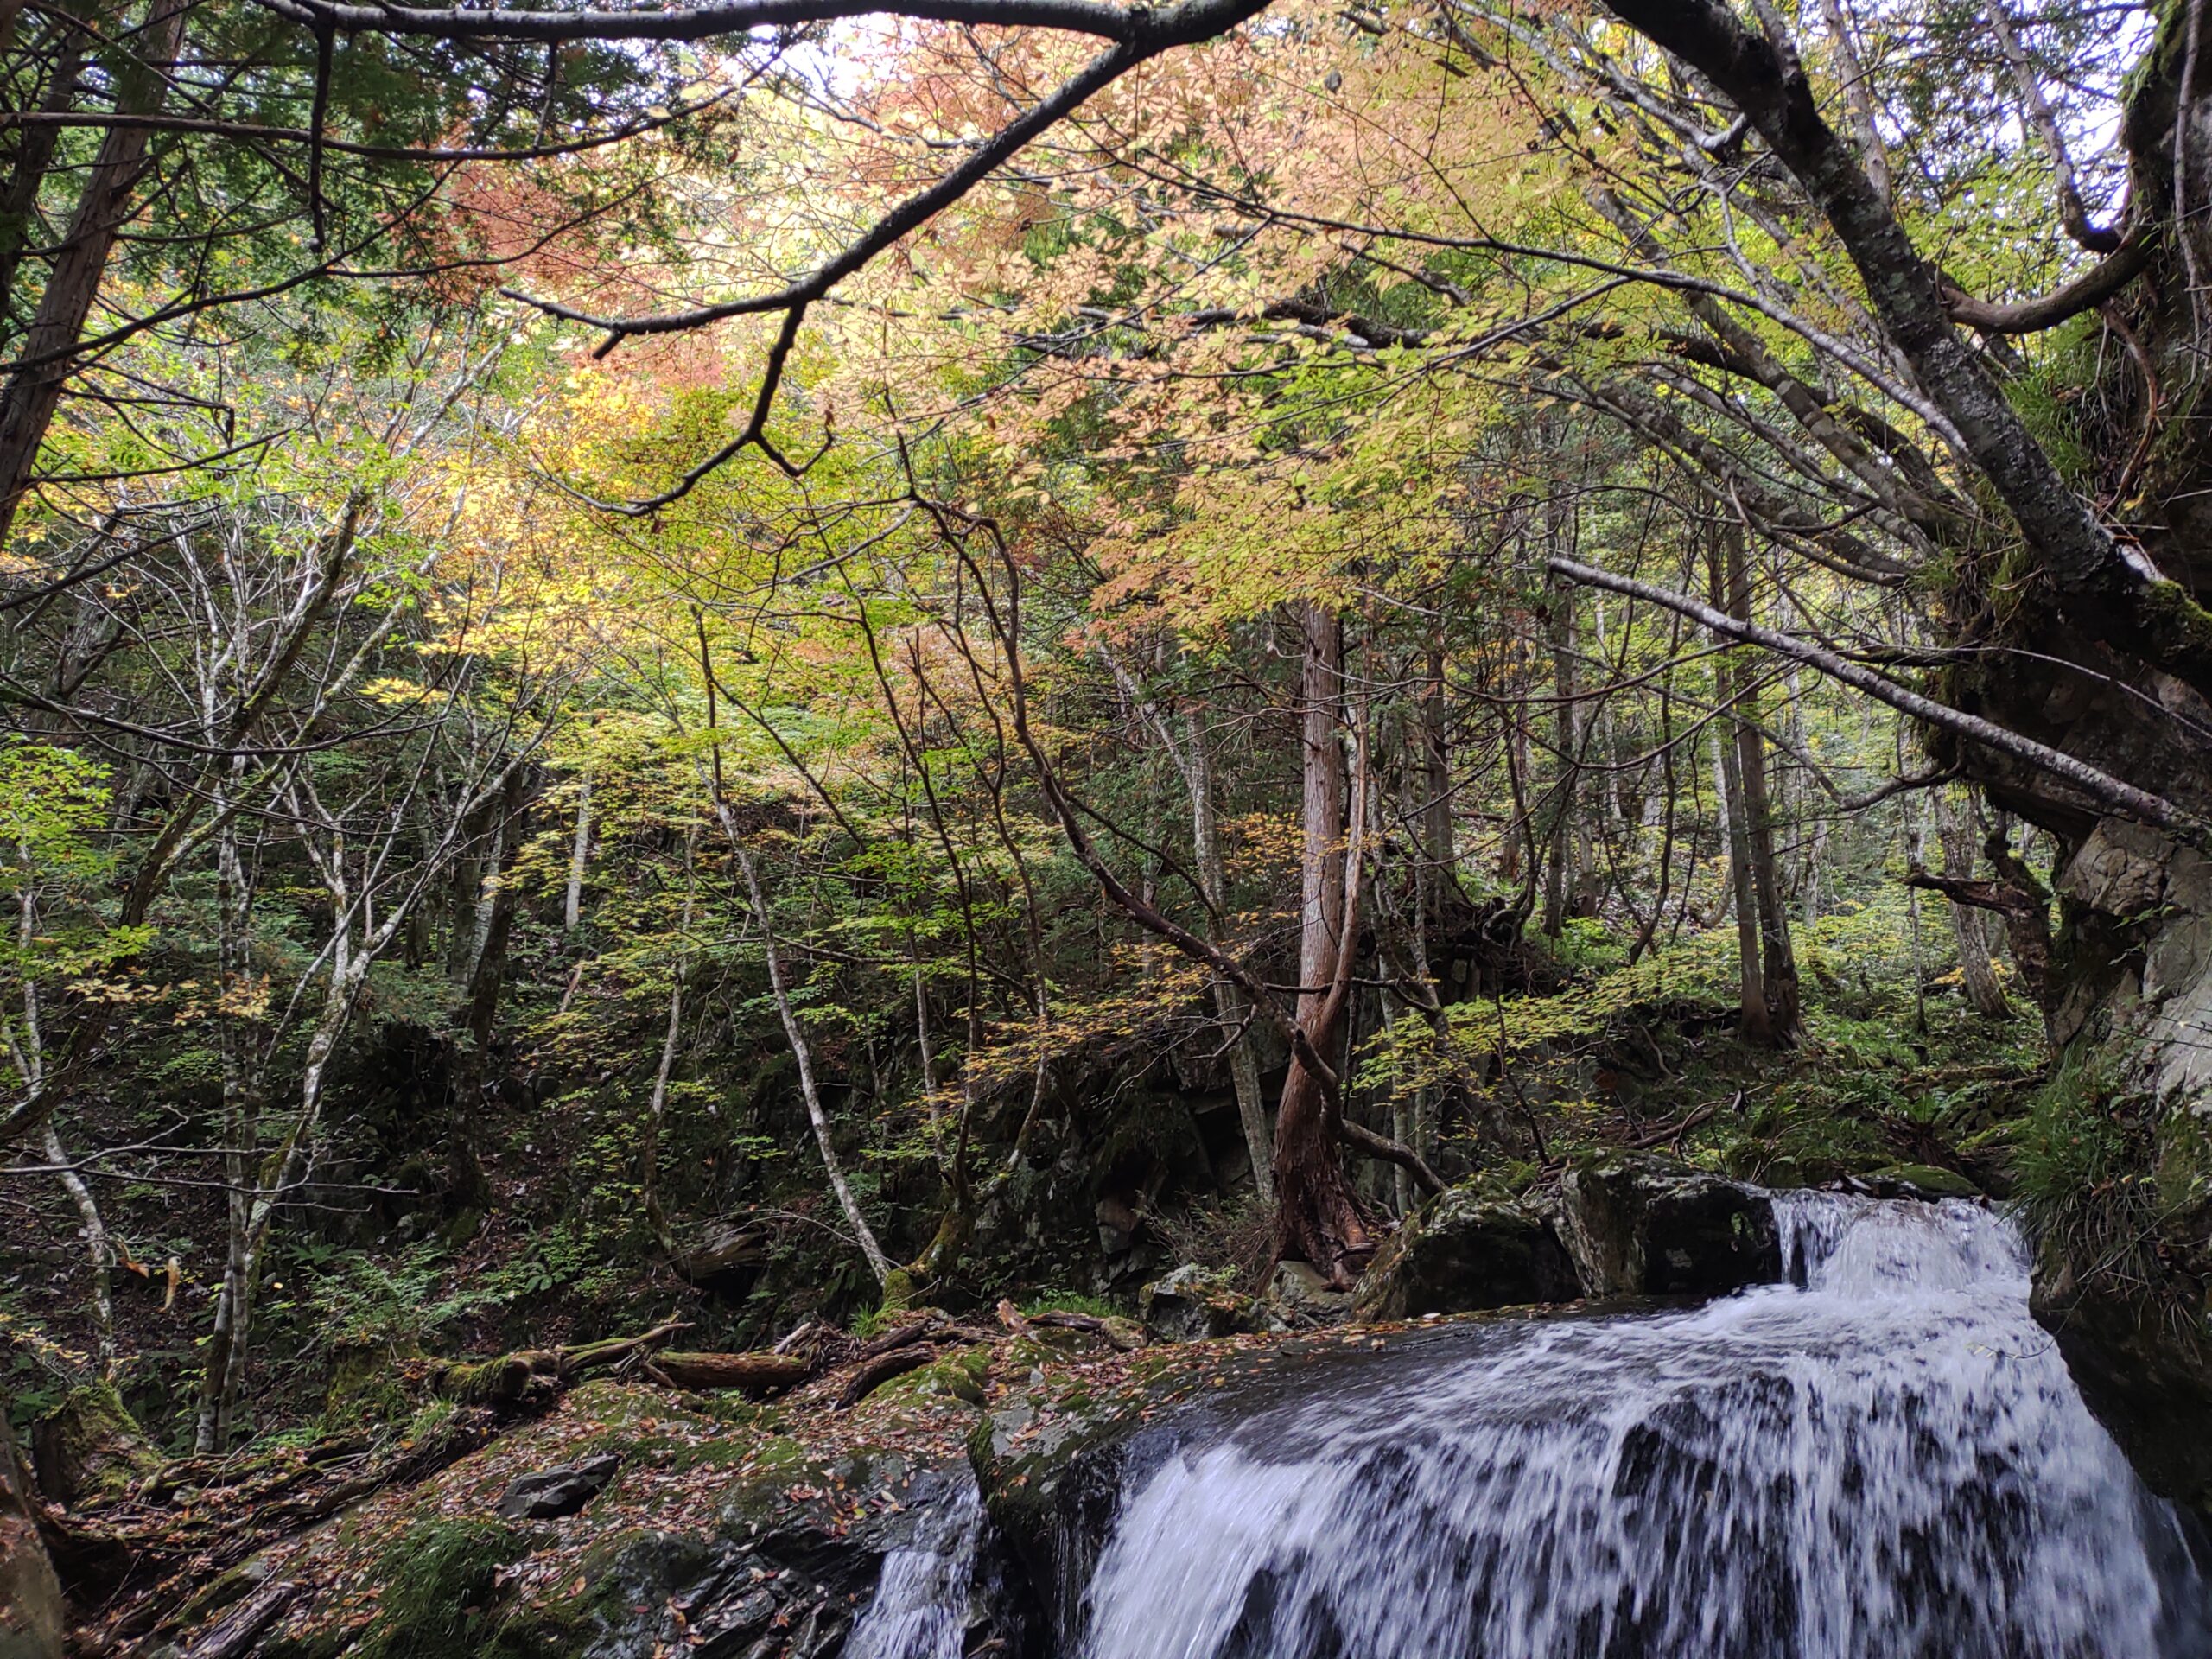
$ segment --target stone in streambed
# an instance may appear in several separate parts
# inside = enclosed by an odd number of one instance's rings
[[[1878,1198],[1933,1201],[1946,1198],[1979,1198],[1983,1193],[1973,1180],[1956,1171],[1921,1164],[1897,1164],[1878,1168],[1854,1178],[1851,1184]]]
[[[574,1515],[609,1483],[623,1460],[618,1454],[604,1453],[580,1462],[520,1476],[509,1483],[496,1505],[496,1514],[506,1519],[552,1519]]]
[[[1782,1276],[1781,1252],[1770,1197],[1760,1191],[1662,1159],[1618,1154],[1592,1159],[1568,1173],[1561,1185],[1558,1228],[1587,1295],[1630,1294],[1718,1296],[1752,1285],[1777,1282]]]
[[[1551,1223],[1539,1210],[1522,1201],[1486,1196],[1470,1185],[1444,1192],[1409,1216],[1376,1255],[1357,1287],[1355,1316],[1366,1320],[1386,1320],[1571,1300],[1581,1293],[1573,1264]]]

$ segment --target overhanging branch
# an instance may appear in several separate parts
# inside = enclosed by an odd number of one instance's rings
[[[1869,668],[1804,639],[1738,619],[1681,593],[1568,559],[1554,557],[1547,561],[1548,569],[1573,582],[1649,602],[1692,619],[1717,635],[1753,645],[1811,667],[1908,715],[2035,766],[2088,794],[2125,815],[2175,832],[2201,844],[2212,839],[2212,828],[2162,797],[2134,786],[2057,749],[1928,697]]]

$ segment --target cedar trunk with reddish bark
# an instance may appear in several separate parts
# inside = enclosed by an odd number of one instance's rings
[[[1334,611],[1314,603],[1301,613],[1302,654],[1301,698],[1302,844],[1299,1025],[1324,1063],[1336,1065],[1343,1049],[1349,1005],[1350,928],[1357,925],[1348,899],[1342,626]],[[1349,1283],[1372,1254],[1375,1243],[1341,1160],[1341,1122],[1327,1084],[1294,1056],[1280,1100],[1274,1168],[1277,1199],[1276,1254],[1281,1259],[1306,1260],[1337,1284]]]

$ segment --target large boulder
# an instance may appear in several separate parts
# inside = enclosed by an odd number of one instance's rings
[[[101,1382],[82,1382],[71,1388],[58,1402],[32,1423],[31,1441],[39,1487],[51,1502],[67,1507],[121,1495],[160,1467],[161,1459],[112,1387]]]
[[[1354,1293],[1333,1287],[1322,1274],[1305,1262],[1284,1261],[1275,1264],[1263,1302],[1272,1320],[1290,1330],[1340,1323],[1352,1316]]]
[[[1409,1216],[1377,1253],[1357,1287],[1355,1316],[1366,1320],[1386,1320],[1571,1300],[1582,1293],[1573,1263],[1549,1218],[1525,1202],[1485,1196],[1471,1186],[1449,1189]]]
[[[10,1431],[4,1398],[0,1400],[0,1659],[59,1659],[62,1651],[63,1608],[61,1591],[38,1533],[29,1476]]]
[[[1616,1154],[1588,1161],[1570,1171],[1561,1184],[1558,1227],[1587,1295],[1629,1294],[1717,1296],[1751,1285],[1776,1282],[1782,1277],[1781,1249],[1770,1198],[1765,1192],[1662,1159]]]
[[[1257,1301],[1234,1288],[1234,1274],[1226,1269],[1211,1269],[1192,1262],[1144,1287],[1142,1300],[1143,1324],[1151,1333],[1169,1341],[1196,1341],[1266,1329],[1266,1315]]]

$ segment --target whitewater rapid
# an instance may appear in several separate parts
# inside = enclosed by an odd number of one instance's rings
[[[2212,1618],[2187,1522],[2147,1491],[2082,1402],[2051,1339],[2029,1316],[2027,1255],[2010,1224],[1984,1208],[1800,1192],[1774,1198],[1788,1280],[1688,1310],[1458,1325],[1407,1338],[1357,1364],[1315,1363],[1192,1414],[1127,1459],[1124,1490],[1058,1653],[1071,1659],[2209,1659]],[[969,1495],[914,1549],[893,1557],[848,1659],[957,1659],[980,1516]]]
[[[2144,1491],[2027,1310],[2027,1258],[2011,1226],[1984,1209],[1802,1193],[1776,1198],[1790,1283],[1749,1291],[1693,1311],[1483,1329],[1407,1364],[1276,1403],[1173,1450],[1128,1494],[1087,1591],[1086,1659],[1552,1659],[1583,1655],[1617,1659],[2199,1659],[2209,1653],[2204,1591],[2177,1516]]]

